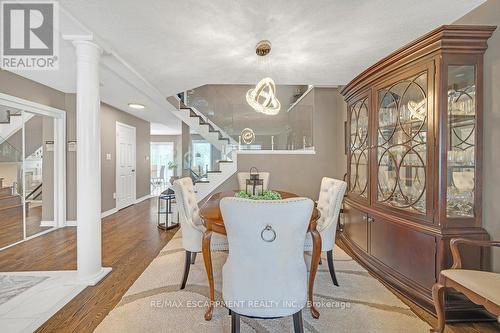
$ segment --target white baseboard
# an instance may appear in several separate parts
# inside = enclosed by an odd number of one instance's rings
[[[143,201],[151,198],[155,196],[153,194],[149,194],[147,195],[136,199],[135,204],[137,204]]]
[[[112,271],[112,267],[102,267],[100,271],[96,275],[89,277],[84,278],[80,278],[78,282],[83,283],[89,286],[94,286],[100,281],[104,278]]]
[[[118,209],[117,208],[113,208],[111,209],[101,213],[101,218],[104,218],[117,212],[118,212]]]
[[[40,227],[54,227],[55,225],[55,221],[43,221],[43,219],[40,223]]]
[[[118,212],[118,210],[117,208],[113,208],[101,213],[101,218],[104,218],[109,216],[113,214]],[[151,198],[155,196],[151,194],[148,194],[148,195],[141,197],[135,200],[134,204],[137,204],[143,201]],[[77,225],[77,221],[68,221],[70,220],[66,221],[66,226],[75,226]],[[52,220],[52,225],[49,226],[53,226],[54,222]]]

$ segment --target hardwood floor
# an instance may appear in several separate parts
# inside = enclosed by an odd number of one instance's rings
[[[92,332],[108,313],[120,300],[123,295],[178,230],[162,231],[156,228],[156,200],[151,199],[125,209],[102,220],[103,266],[113,267],[113,271],[95,287],[88,287],[39,328],[37,332]],[[0,271],[59,270],[76,270],[76,227],[67,227],[47,234],[0,252]],[[500,332],[500,325],[489,323],[461,323],[447,325],[446,333],[487,333]],[[421,318],[434,326],[435,318],[399,294],[394,293]]]
[[[498,323],[487,322],[473,323],[467,323],[451,323],[446,325],[445,333],[500,333],[500,324]],[[403,302],[420,318],[428,323],[433,327],[437,324],[437,320],[435,317],[419,306],[410,301],[410,300],[387,284],[383,281],[377,278],[377,276],[370,273],[375,278],[379,280],[383,284]],[[352,256],[352,254],[346,246],[341,242],[336,241],[336,244]],[[357,262],[362,266],[364,266],[362,262]]]
[[[22,205],[14,207],[0,210],[0,248],[7,246],[22,240],[23,238],[23,220],[22,216],[23,212]],[[26,221],[26,233],[28,237],[46,230],[50,229],[50,227],[41,227],[40,223],[42,219],[42,206],[38,205],[29,209]]]
[[[120,300],[122,296],[178,230],[163,231],[156,228],[156,199],[150,199],[141,203],[124,209],[104,219],[102,225],[102,250],[103,266],[113,268],[112,272],[96,286],[87,288],[58,312],[40,328],[37,332],[92,332],[108,313]],[[67,227],[55,231],[0,252],[0,271],[57,270],[76,270],[76,227]]]

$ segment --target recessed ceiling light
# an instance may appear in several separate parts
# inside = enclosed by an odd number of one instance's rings
[[[133,109],[144,109],[145,107],[144,105],[137,103],[129,103],[128,106]]]

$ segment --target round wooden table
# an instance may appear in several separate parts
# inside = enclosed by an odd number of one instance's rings
[[[214,194],[208,200],[200,209],[200,213],[203,223],[206,228],[203,238],[202,247],[203,256],[209,284],[210,305],[205,314],[205,320],[211,320],[213,312],[213,306],[215,298],[213,272],[210,247],[211,236],[213,232],[226,235],[226,232],[223,219],[221,214],[219,202],[223,197],[233,197],[237,191],[227,191]],[[314,207],[308,230],[311,234],[313,243],[313,248],[309,278],[308,295],[310,310],[313,318],[319,318],[319,311],[314,307],[313,298],[313,294],[314,282],[320,259],[321,253],[321,237],[316,228],[318,218],[321,216],[318,210]],[[292,193],[282,191],[278,191],[283,199],[297,197],[297,195]]]

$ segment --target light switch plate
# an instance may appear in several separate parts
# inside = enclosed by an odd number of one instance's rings
[[[111,160],[111,154],[109,153],[106,154],[106,159],[109,160]]]

